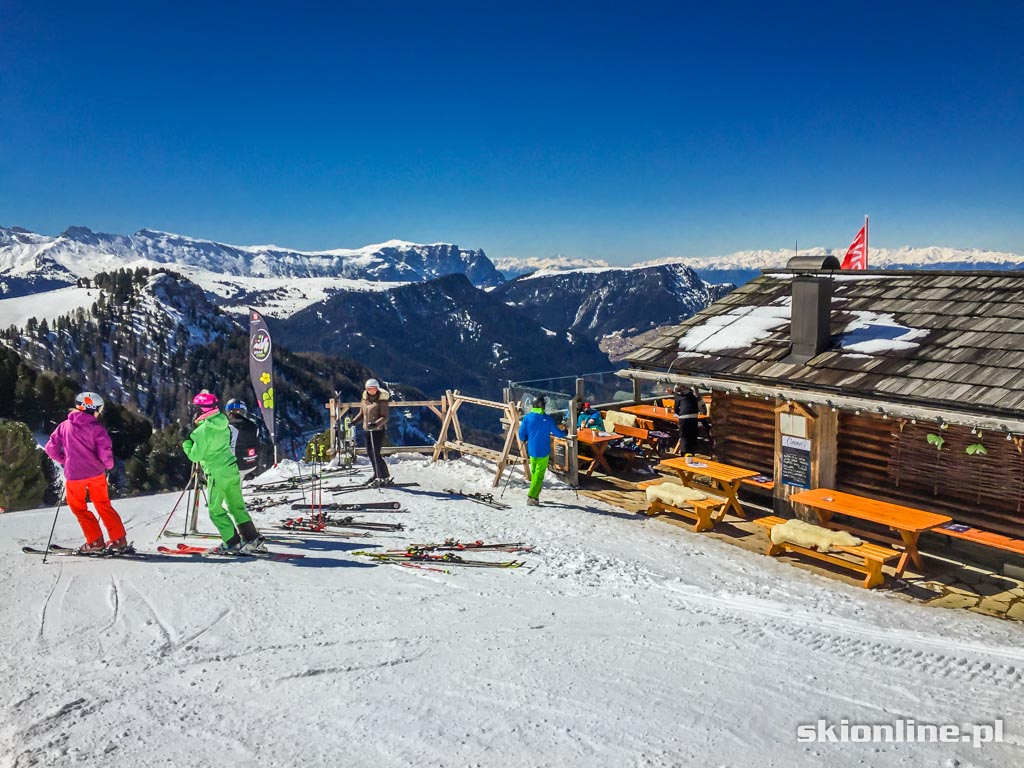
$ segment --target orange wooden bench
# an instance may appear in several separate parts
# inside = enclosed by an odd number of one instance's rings
[[[636,427],[631,427],[616,423],[613,427],[614,432],[625,437],[633,438],[642,446],[646,455],[649,456],[653,453],[654,457],[658,458],[658,445],[656,439],[650,437],[650,430]]]
[[[967,527],[965,531],[940,525],[930,530],[933,532],[983,545],[1024,555],[1024,540],[1016,539],[1000,534],[973,527]]]
[[[769,539],[769,546],[765,554],[773,556],[787,552],[797,553],[863,574],[865,578],[862,584],[863,588],[872,588],[885,583],[881,568],[885,563],[901,557],[901,553],[893,549],[866,542],[856,546],[839,546],[833,547],[845,556],[830,552],[821,552],[789,542],[774,543]],[[775,516],[767,516],[753,521],[759,525],[765,527],[768,533],[777,525],[784,523],[785,519]]]
[[[693,526],[695,533],[713,529],[716,522],[721,522],[724,517],[727,501],[724,497],[708,496],[708,498],[687,500],[685,508],[668,504],[658,499],[651,501],[646,513],[649,517],[663,513],[679,515],[696,520]]]

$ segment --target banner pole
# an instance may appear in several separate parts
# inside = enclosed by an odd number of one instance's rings
[[[867,214],[865,214],[865,250],[864,259],[865,269],[868,269],[869,265],[869,231],[868,226],[869,222],[869,218]]]

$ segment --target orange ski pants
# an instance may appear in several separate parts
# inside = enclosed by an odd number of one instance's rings
[[[113,541],[125,536],[126,532],[120,517],[111,505],[106,477],[104,473],[87,479],[66,481],[65,490],[68,505],[78,521],[88,545],[102,539],[103,535],[95,516],[87,508],[86,493],[92,501],[108,533],[109,540]]]

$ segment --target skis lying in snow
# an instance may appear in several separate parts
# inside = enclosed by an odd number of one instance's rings
[[[413,552],[483,550],[510,552],[514,553],[523,552],[532,552],[536,549],[531,545],[520,542],[508,543],[486,543],[482,541],[462,542],[452,539],[446,539],[443,543],[411,544],[404,550],[388,550],[389,553]]]
[[[405,483],[395,483],[385,486],[374,486],[371,482],[355,484],[344,486],[336,486],[323,489],[335,495],[362,490],[370,490],[375,489],[384,490],[399,489],[413,487],[418,487],[419,484],[415,482]]]
[[[272,533],[266,536],[267,540],[273,542],[297,542],[305,540],[328,540],[342,538],[373,538],[373,533],[310,527],[306,528],[296,527],[286,527],[282,525],[271,526]]]
[[[282,520],[282,527],[288,530],[295,530],[319,532],[326,527],[336,527],[360,530],[395,532],[404,530],[404,525],[400,523],[388,523],[356,520],[350,516],[342,518],[334,518],[330,516],[326,516],[319,518],[290,518]]]
[[[475,493],[470,493],[459,490],[445,488],[443,492],[458,496],[497,509],[511,509],[511,506],[496,499],[493,494]]]
[[[367,502],[345,503],[329,502],[331,503],[316,504],[312,505],[308,503],[293,503],[290,509],[297,510],[301,510],[310,509],[313,505],[317,510],[334,511],[353,511],[376,512],[397,512],[402,511],[400,502]]]
[[[269,508],[286,505],[286,504],[301,503],[302,499],[275,499],[267,497],[256,497],[245,502],[247,511],[264,511]]]
[[[158,553],[176,556],[230,558],[256,558],[277,561],[285,561],[304,558],[305,554],[300,554],[273,552],[241,552],[226,554],[214,554],[211,547],[200,547],[179,543],[175,549],[167,547],[158,547]]]
[[[75,548],[66,547],[51,544],[49,550],[27,546],[22,547],[22,551],[27,554],[40,555],[80,557],[94,559],[119,560],[150,561],[158,561],[167,559],[152,553],[137,552],[133,548],[130,552],[114,553],[105,551],[95,552],[83,552]]]
[[[468,560],[453,552],[449,552],[445,554],[433,555],[422,552],[378,552],[360,551],[351,554],[368,557],[379,562],[387,562],[400,563],[407,562],[483,568],[503,568],[507,569],[521,567],[525,562],[517,560],[503,561]]]

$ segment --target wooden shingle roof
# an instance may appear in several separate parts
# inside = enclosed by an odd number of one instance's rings
[[[1024,271],[996,272],[876,271],[857,273],[834,273],[831,321],[832,347],[803,364],[784,362],[790,354],[790,308],[793,271],[769,270],[678,326],[670,327],[627,359],[634,368],[711,376],[721,379],[790,386],[908,404],[954,406],[961,410],[1021,416],[1024,412]]]

